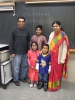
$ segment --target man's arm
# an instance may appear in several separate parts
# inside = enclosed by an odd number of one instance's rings
[[[27,42],[27,52],[29,50],[30,46],[30,35],[28,31]]]
[[[14,46],[13,48],[14,44],[14,31],[12,31],[10,35],[9,46],[9,50],[10,54],[14,54],[14,49],[13,51]]]

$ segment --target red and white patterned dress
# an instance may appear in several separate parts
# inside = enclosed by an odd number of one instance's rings
[[[38,72],[36,70],[36,62],[37,58],[40,53],[40,50],[35,51],[31,50],[29,50],[28,53],[28,59],[29,67],[28,72],[28,76],[31,81],[36,81],[37,83],[38,79]],[[31,68],[32,65],[34,68]]]
[[[39,35],[33,35],[31,38],[30,44],[32,41],[36,41],[38,45],[38,49],[41,50],[42,49],[42,45],[47,43],[47,40],[45,36],[41,35],[37,36]]]

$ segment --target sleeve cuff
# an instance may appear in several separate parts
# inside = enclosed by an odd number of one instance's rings
[[[36,63],[36,69],[39,70],[39,63]]]
[[[48,71],[49,72],[51,72],[51,66],[50,64]]]

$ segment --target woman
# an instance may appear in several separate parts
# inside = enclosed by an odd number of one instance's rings
[[[50,72],[48,87],[49,91],[55,91],[59,89],[61,85],[61,81],[62,77],[67,78],[67,66],[69,51],[69,45],[68,38],[64,31],[62,30],[61,23],[58,21],[54,21],[56,22],[53,22],[52,26],[54,31],[50,34],[48,43],[50,47],[51,61],[51,74]]]

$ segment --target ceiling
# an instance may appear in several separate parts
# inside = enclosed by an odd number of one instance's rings
[[[9,1],[22,2],[24,1],[28,3],[28,2],[31,3],[36,3],[34,2],[39,3],[40,3],[44,2],[42,3],[47,2],[74,2],[75,0],[0,0],[0,2],[4,2],[8,1],[9,3]]]
[[[0,0],[0,2],[12,1],[21,2],[26,0]]]

